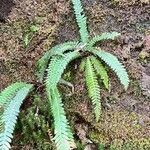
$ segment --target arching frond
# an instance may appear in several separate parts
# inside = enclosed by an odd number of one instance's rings
[[[30,85],[22,83],[17,83],[10,86],[3,91],[0,95],[0,103],[1,107],[4,107],[3,112],[1,112],[0,120],[2,127],[1,126],[0,137],[0,150],[8,150],[12,147],[10,145],[12,137],[13,137],[12,135],[14,130],[17,119],[18,113],[19,115],[20,110],[19,110],[22,103],[25,98],[28,94],[30,90],[32,87],[32,85]],[[5,93],[10,93],[8,94],[12,96],[7,97],[9,100],[6,101]],[[11,88],[14,87],[14,90]],[[19,86],[20,84],[20,88],[18,88]],[[3,102],[5,101],[6,103],[5,103]]]
[[[102,63],[96,58],[96,57],[92,56],[90,58],[94,68],[95,69],[98,76],[100,76],[106,89],[109,89],[109,78],[106,70]]]
[[[101,108],[100,93],[100,87],[99,87],[96,75],[94,71],[94,69],[91,62],[89,58],[87,58],[86,63],[85,75],[86,83],[88,90],[89,97],[91,98],[94,108],[96,119],[96,121],[99,121],[100,116],[101,112]]]
[[[111,67],[111,69],[115,72],[118,77],[120,81],[123,85],[125,89],[126,91],[127,89],[129,84],[129,80],[127,72],[123,65],[120,63],[116,56],[113,55],[107,52],[100,50],[101,51],[95,50],[93,50],[92,53],[96,55],[101,59],[107,64]]]
[[[69,128],[67,120],[65,116],[65,112],[64,111],[62,102],[57,88],[57,85],[65,69],[69,62],[76,58],[80,56],[78,52],[76,51],[72,52],[70,52],[63,55],[65,56],[57,56],[53,57],[50,63],[47,71],[46,88],[48,96],[52,110],[53,115],[54,119],[55,132],[55,136],[54,141],[55,139],[56,146],[58,150],[70,150],[72,144],[70,143],[73,143],[73,137]]]
[[[44,74],[47,67],[49,61],[52,56],[56,56],[58,55],[63,56],[64,52],[66,52],[66,51],[75,49],[79,42],[74,41],[72,42],[66,42],[62,44],[57,45],[46,52],[43,56],[44,57],[41,57],[37,63],[37,76],[41,82],[43,80]]]
[[[100,34],[102,35],[97,35],[91,39],[89,43],[87,44],[90,46],[94,46],[97,42],[105,40],[115,40],[113,39],[117,37],[121,34],[117,32],[106,32],[104,33]]]
[[[55,141],[57,150],[71,150],[72,146],[72,143],[74,143],[73,136],[73,135],[69,126],[68,121],[66,117],[62,102],[58,89],[56,88],[50,89],[52,88],[47,87],[48,91],[46,92],[49,93],[49,97],[48,95],[50,101],[52,114],[53,114],[54,122],[54,127],[55,127],[54,131],[55,135],[54,140]]]
[[[83,11],[82,5],[80,0],[72,0],[73,5],[75,14],[76,16],[76,20],[79,27],[80,37],[81,35],[81,40],[84,44],[85,43],[88,41],[89,34],[88,33],[86,20],[88,19],[85,17],[85,15]]]
[[[5,106],[3,105],[8,105],[6,104],[10,102],[12,97],[16,94],[17,91],[26,86],[28,85],[26,83],[18,82],[17,82],[13,84],[4,89],[0,94],[0,105]]]
[[[74,59],[80,56],[80,54],[78,52],[74,51],[75,52],[70,52],[66,54],[63,55],[65,56],[56,56],[52,58],[48,68],[47,71],[47,75],[46,84],[48,84],[48,86],[52,87],[52,88],[57,86],[58,83],[64,71],[69,63],[70,62]]]

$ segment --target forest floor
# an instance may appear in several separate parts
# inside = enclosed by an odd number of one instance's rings
[[[91,107],[90,101],[88,101],[87,92],[85,87],[84,80],[82,73],[77,70],[78,62],[74,62],[71,68],[74,74],[73,80],[71,80],[75,88],[75,92],[70,96],[70,90],[66,88],[64,91],[65,100],[64,101],[68,117],[75,132],[76,140],[83,145],[85,150],[97,150],[99,145],[105,149],[128,150],[145,150],[150,149],[150,4],[149,0],[82,0],[88,20],[88,28],[91,35],[96,35],[105,32],[116,31],[122,34],[116,41],[103,42],[99,45],[104,49],[116,55],[119,59],[126,67],[128,71],[130,79],[130,85],[127,91],[123,90],[113,72],[110,72],[111,82],[111,91],[101,90],[102,110],[102,115],[99,123],[95,123]],[[48,49],[57,44],[70,40],[78,39],[79,35],[70,1],[71,0],[14,0],[12,4],[10,0],[8,0],[10,10],[6,9],[2,0],[4,6],[0,8],[0,90],[4,89],[8,85],[16,81],[23,81],[34,84],[42,90],[35,76],[36,62]],[[19,142],[25,137],[16,131],[16,138],[13,144],[14,150],[50,149],[51,148],[36,148],[38,141]],[[25,37],[32,24],[39,28],[32,36],[31,40],[27,46],[24,45]],[[24,108],[29,109],[33,104],[30,100],[34,98],[28,98],[27,101],[24,105],[28,105],[22,108],[24,113]],[[47,98],[41,97],[42,101]],[[36,96],[36,92],[32,94]]]

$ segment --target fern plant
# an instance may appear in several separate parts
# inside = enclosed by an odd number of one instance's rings
[[[89,98],[90,98],[93,105],[96,121],[99,121],[101,112],[101,103],[100,92],[101,84],[99,84],[100,78],[105,88],[109,90],[109,78],[104,63],[107,65],[115,72],[126,91],[129,84],[129,80],[128,75],[123,65],[118,61],[117,57],[95,46],[97,42],[105,40],[112,40],[121,34],[116,32],[106,33],[90,38],[87,26],[86,18],[80,0],[72,0],[72,2],[78,26],[79,27],[80,39],[79,41],[69,41],[59,45],[55,46],[45,53],[43,57],[38,61],[37,66],[37,73],[38,79],[42,82],[46,74],[45,82],[48,99],[50,104],[50,108],[53,115],[54,121],[54,139],[56,146],[57,150],[70,150],[75,148],[75,146],[72,132],[67,119],[63,105],[62,99],[58,87],[59,83],[68,83],[61,78],[66,68],[70,62],[76,59],[81,58],[81,63],[80,68],[83,72],[85,77],[85,81],[87,86]],[[33,85],[22,83],[15,83],[4,90],[0,94],[0,150],[7,150],[10,148],[10,144],[13,132],[21,104],[31,89]]]
[[[46,52],[39,60],[37,64],[37,75],[39,80],[42,81],[44,80],[44,76],[46,75],[45,84],[46,82],[46,90],[51,107],[52,115],[53,113],[55,131],[55,135],[54,139],[56,144],[57,150],[71,150],[73,141],[73,136],[68,123],[65,113],[60,93],[58,89],[59,84],[64,71],[70,62],[76,59],[80,58],[82,59],[80,67],[84,74],[89,96],[93,105],[96,121],[99,121],[101,112],[101,106],[100,89],[99,78],[101,79],[106,89],[109,89],[109,78],[104,63],[105,63],[115,72],[126,91],[129,84],[129,80],[127,72],[124,67],[119,61],[117,57],[95,46],[97,42],[105,40],[113,40],[120,35],[118,32],[103,33],[92,38],[89,35],[87,27],[87,19],[83,11],[82,5],[80,0],[72,0],[72,2],[76,19],[79,29],[80,37],[80,41],[69,41],[55,46]]]
[[[11,85],[4,90],[0,93],[0,150],[9,150],[10,148],[10,143],[13,136],[12,136],[15,126],[17,119],[17,115],[18,117],[20,107],[23,101],[31,89],[32,87],[32,85],[23,83],[19,82],[21,83],[15,83]]]

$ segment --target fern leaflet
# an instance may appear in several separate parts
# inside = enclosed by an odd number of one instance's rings
[[[71,50],[75,49],[79,42],[74,41],[72,42],[66,42],[62,44],[56,45],[56,46],[52,48],[43,55],[43,57],[41,57],[37,63],[37,76],[41,82],[43,80],[44,74],[47,67],[49,61],[52,56],[56,56],[58,55],[63,56],[63,53],[69,50]]]
[[[100,34],[102,35],[97,35],[91,39],[91,41],[87,44],[90,46],[94,46],[97,42],[105,40],[115,40],[113,39],[120,35],[120,33],[116,32],[106,32],[104,33]]]
[[[101,51],[95,50],[93,50],[92,53],[96,55],[102,59],[105,63],[109,65],[116,74],[120,80],[120,81],[124,86],[125,90],[127,90],[129,84],[129,80],[127,72],[125,68],[124,67],[115,56],[107,52],[100,50]]]
[[[10,89],[9,93],[12,93],[12,95],[11,99],[9,103],[5,104],[5,108],[3,114],[2,112],[1,117],[0,119],[3,124],[3,129],[0,133],[0,150],[9,150],[11,148],[10,144],[12,136],[15,126],[17,119],[17,117],[20,111],[19,110],[22,103],[25,98],[29,92],[32,87],[32,85],[30,85],[24,84],[24,87],[19,87],[21,88],[16,91],[12,91],[12,88],[8,87],[3,93],[4,93]],[[3,105],[3,99],[0,99],[2,100],[2,104],[0,105]],[[21,82],[20,85],[22,85]],[[3,98],[2,96],[1,98]],[[1,104],[1,101],[0,102]]]
[[[86,83],[88,90],[89,97],[90,97],[94,106],[95,115],[96,117],[96,121],[99,121],[100,116],[101,112],[101,108],[100,93],[100,87],[99,87],[96,75],[94,71],[94,69],[91,62],[89,58],[87,58],[86,63],[85,75]]]
[[[109,78],[106,70],[102,63],[96,58],[97,57],[92,56],[90,58],[94,68],[96,71],[98,76],[99,75],[100,76],[106,89],[109,89]]]
[[[79,0],[72,0],[73,5],[75,14],[76,16],[76,20],[79,27],[80,37],[81,35],[81,40],[83,43],[87,43],[89,35],[88,33],[86,20],[88,19],[86,18],[84,13],[83,10],[81,3],[81,1]]]

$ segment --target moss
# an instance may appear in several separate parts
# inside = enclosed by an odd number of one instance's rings
[[[144,50],[140,52],[139,55],[140,62],[142,62],[146,64],[150,61],[150,53],[146,51],[145,52]]]
[[[135,97],[140,97],[142,94],[141,87],[140,89],[139,81],[137,80],[131,80],[130,87],[133,89],[134,93],[133,93]]]
[[[122,5],[126,4],[127,5],[133,5],[137,3],[137,2],[143,4],[149,4],[149,0],[138,0],[140,1],[134,0],[110,0],[113,2],[111,3]]]
[[[51,129],[52,127],[50,125],[51,123],[48,110],[49,110],[48,107],[47,103],[46,98],[42,98],[42,99],[37,95],[35,95],[32,101],[33,101],[32,105],[25,110],[27,111],[22,111],[20,114],[19,119],[17,125],[17,133],[20,132],[21,134],[21,136],[19,138],[14,138],[14,146],[17,144],[16,141],[17,140],[19,146],[26,145],[30,145],[30,149],[45,150],[52,150],[54,146],[54,144],[52,141],[53,136],[52,135]],[[32,135],[31,133],[32,130]],[[28,103],[30,103],[29,101]],[[27,107],[26,105],[25,107]],[[17,137],[17,135],[15,136]]]
[[[142,139],[135,139],[131,141],[132,140],[130,140],[126,142],[124,142],[119,140],[115,140],[115,142],[111,143],[110,149],[121,150],[136,150],[134,149],[139,150],[146,150],[150,148],[150,139],[140,138]]]
[[[112,112],[105,113],[102,117],[101,121],[99,123],[95,123],[93,126],[95,127],[89,133],[90,139],[97,143],[101,143],[107,146],[110,146],[111,149],[121,150],[123,149],[127,149],[127,147],[132,150],[135,149],[143,150],[148,149],[148,148],[150,144],[150,139],[147,132],[144,132],[147,130],[148,122],[147,123],[146,121],[144,126],[140,125],[138,115],[135,113],[129,113],[126,111],[110,111]]]

